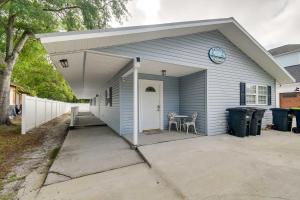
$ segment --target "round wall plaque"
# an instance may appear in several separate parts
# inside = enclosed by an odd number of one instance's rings
[[[208,55],[211,61],[217,64],[219,64],[223,63],[226,59],[226,55],[224,49],[223,49],[219,47],[212,47],[214,48],[210,48],[208,52]]]

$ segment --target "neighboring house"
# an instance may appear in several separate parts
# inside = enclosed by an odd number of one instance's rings
[[[300,44],[291,44],[282,46],[269,50],[269,51],[274,57],[277,62],[290,73],[290,75],[294,77],[296,81],[295,83],[278,85],[277,86],[276,96],[278,100],[277,101],[277,106],[284,107],[282,108],[296,107],[300,107]]]
[[[22,103],[22,94],[29,94],[28,92],[21,87],[16,85],[17,84],[10,84],[10,105],[21,105]]]
[[[283,84],[291,83],[295,80],[282,68],[277,64],[271,55],[232,18],[208,20],[152,25],[85,31],[53,33],[37,35],[49,54],[53,62],[68,82],[78,98],[90,98],[93,112],[119,134],[133,134],[134,143],[137,143],[138,132],[148,129],[167,129],[167,113],[172,112],[189,115],[193,112],[198,112],[199,116],[196,122],[198,131],[207,135],[221,134],[227,132],[227,108],[241,106],[255,106],[268,109],[276,106],[275,92],[276,88],[276,82]],[[263,121],[264,125],[272,123],[271,111],[267,110]]]

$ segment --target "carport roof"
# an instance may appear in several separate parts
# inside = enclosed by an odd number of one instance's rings
[[[84,64],[87,57],[87,50],[98,48],[144,41],[166,37],[172,37],[215,30],[219,31],[267,72],[277,80],[280,84],[295,82],[294,78],[284,69],[279,66],[269,52],[265,49],[233,18],[224,18],[220,19],[216,19],[170,23],[153,25],[138,26],[106,29],[83,31],[64,32],[41,34],[36,35],[44,45],[52,60],[56,66],[60,66],[58,64],[59,59],[73,55],[72,59],[76,59],[74,68],[81,68],[74,71],[82,71],[82,74],[77,76],[68,74],[73,79],[70,80],[63,74],[73,89],[75,89],[72,85],[77,84],[71,82],[84,82]],[[79,76],[82,76],[81,80],[78,80]],[[84,86],[84,83],[78,85]],[[58,67],[61,72],[61,67]]]

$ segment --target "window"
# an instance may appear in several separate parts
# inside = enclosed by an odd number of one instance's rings
[[[267,105],[268,97],[268,90],[267,86],[256,85],[246,84],[246,105]]]
[[[156,92],[155,88],[151,86],[150,86],[146,88],[145,92]]]
[[[266,105],[267,103],[268,94],[268,90],[266,86],[258,86],[258,104],[261,105]]]
[[[113,93],[112,88],[111,86],[109,89],[109,104],[111,108],[112,106],[112,91]]]

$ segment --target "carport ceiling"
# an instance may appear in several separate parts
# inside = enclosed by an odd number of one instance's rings
[[[62,55],[57,55],[51,56],[51,58],[59,71],[60,71],[70,85],[75,94],[77,98],[90,98],[94,96],[99,92],[100,87],[105,86],[106,82],[110,80],[116,73],[129,63],[132,59],[130,58],[118,57],[106,55],[96,54],[88,52],[81,52],[77,53],[73,53]],[[69,64],[69,68],[64,68],[60,65],[59,60],[62,59],[67,59]]]
[[[64,55],[56,55],[51,57],[52,60],[54,60],[58,70],[59,70],[68,82],[73,90],[77,98],[90,98],[94,96],[99,92],[100,88],[105,87],[108,81],[112,79],[121,69],[132,62],[132,58],[128,57],[124,57],[115,55],[110,55],[100,52],[86,51],[81,53],[81,52]],[[178,77],[186,75],[203,70],[202,68],[191,67],[175,64],[163,62],[152,60],[148,60],[142,59],[141,63],[141,67],[139,69],[139,73],[158,75],[162,75],[162,70],[166,70],[168,76]],[[69,63],[69,68],[64,68],[60,65],[59,60],[65,58],[67,59]]]

